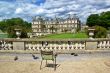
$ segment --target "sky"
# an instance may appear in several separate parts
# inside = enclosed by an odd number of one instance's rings
[[[66,17],[70,14],[72,15],[76,14],[76,16],[80,19],[82,23],[85,23],[87,18],[90,14],[95,14],[103,12],[110,11],[110,0],[0,0],[0,20],[16,17],[20,17],[27,21],[31,22],[32,18],[32,17],[37,16],[49,17],[52,18],[56,16],[65,18]]]

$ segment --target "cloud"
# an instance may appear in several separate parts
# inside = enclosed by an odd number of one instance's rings
[[[3,16],[7,16],[7,18],[16,17],[21,17],[25,19],[26,20],[30,19],[28,18],[33,16],[37,15],[36,16],[40,15],[48,17],[54,17],[56,15],[62,17],[67,17],[68,14],[75,14],[79,17],[82,22],[86,22],[87,17],[91,14],[100,13],[106,11],[110,11],[110,0],[7,0],[3,1],[4,0],[0,1],[0,17],[1,15]]]
[[[17,8],[15,12],[15,14],[19,14],[19,13],[23,12],[22,8]]]

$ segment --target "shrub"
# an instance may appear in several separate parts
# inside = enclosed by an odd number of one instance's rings
[[[95,32],[94,37],[97,38],[105,38],[107,36],[107,32],[106,28],[105,28],[101,26],[94,26],[95,28]]]

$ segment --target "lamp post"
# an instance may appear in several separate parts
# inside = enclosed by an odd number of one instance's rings
[[[88,29],[89,33],[89,38],[92,39],[93,39],[95,29],[94,28],[90,28]]]
[[[20,39],[21,31],[21,29],[15,29],[17,37],[17,39]]]

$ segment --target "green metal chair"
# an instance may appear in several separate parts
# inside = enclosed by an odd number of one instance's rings
[[[52,60],[53,61],[54,69],[55,71],[56,69],[56,54],[53,53],[53,51],[42,51],[41,49],[41,56],[42,58],[40,68],[41,70],[43,60],[46,60],[46,66],[47,64],[47,60]]]

